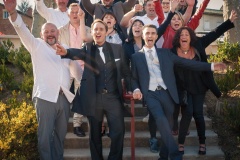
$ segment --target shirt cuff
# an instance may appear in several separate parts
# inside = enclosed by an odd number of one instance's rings
[[[23,21],[22,22],[21,18],[17,12],[17,17],[15,21],[13,21],[15,22],[11,21],[10,15],[9,17],[10,18],[8,18],[10,22],[11,22],[14,27],[20,27],[22,25]]]
[[[140,89],[138,88],[133,91],[133,92],[140,91]]]
[[[211,71],[214,71],[214,63],[211,63]]]

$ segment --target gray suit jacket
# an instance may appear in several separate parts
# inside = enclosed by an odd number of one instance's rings
[[[192,70],[199,71],[211,71],[211,64],[207,63],[194,61],[185,59],[177,56],[171,52],[170,51],[169,49],[156,49],[160,65],[160,68],[162,75],[163,80],[171,96],[175,103],[179,103],[179,100],[177,90],[175,77],[174,70],[174,65]],[[145,100],[148,93],[149,83],[150,77],[147,63],[143,49],[139,51],[139,52],[132,55],[132,67],[131,65],[132,73],[132,83],[133,91],[138,88],[142,91]]]

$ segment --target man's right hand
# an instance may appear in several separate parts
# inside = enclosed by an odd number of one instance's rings
[[[142,99],[142,95],[141,91],[137,89],[137,91],[136,89],[133,93],[133,99],[136,99],[141,100]]]
[[[60,44],[56,44],[56,54],[58,55],[65,56],[67,54],[67,50],[62,46]]]

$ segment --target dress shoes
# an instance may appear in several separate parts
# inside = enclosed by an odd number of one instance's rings
[[[75,134],[79,137],[85,137],[86,135],[82,128],[80,127],[74,127],[74,134]]]
[[[149,139],[150,151],[154,153],[158,153],[159,152],[159,148],[158,141],[156,138],[151,138]]]

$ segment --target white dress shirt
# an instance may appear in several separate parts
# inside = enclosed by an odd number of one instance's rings
[[[70,20],[68,16],[67,11],[65,12],[60,11],[59,9],[47,8],[43,1],[44,0],[35,0],[36,8],[39,14],[45,19],[47,20],[45,21],[55,24],[59,29],[62,26],[66,25],[69,21]]]
[[[33,69],[34,83],[32,95],[32,98],[37,97],[50,102],[56,103],[58,98],[60,89],[62,89],[65,95],[69,102],[72,102],[74,95],[69,91],[70,87],[70,78],[69,65],[70,59],[61,59],[61,56],[57,55],[55,50],[43,40],[39,38],[35,38],[30,32],[22,20],[21,16],[17,15],[17,18],[15,22],[12,22],[10,18],[9,19],[19,36],[23,44],[30,53],[32,62]]]

